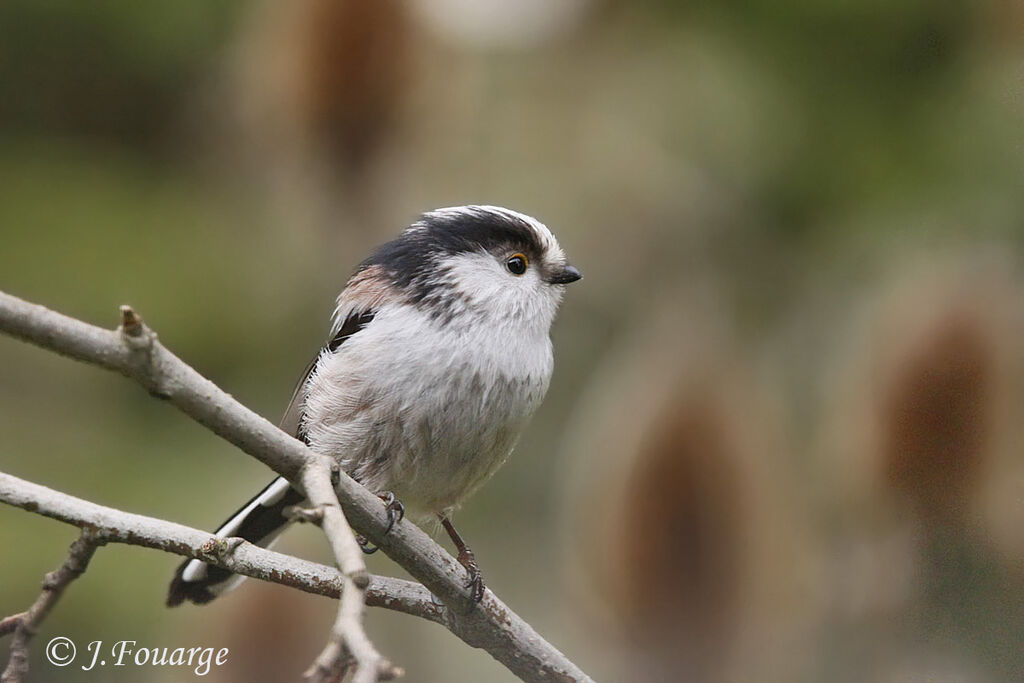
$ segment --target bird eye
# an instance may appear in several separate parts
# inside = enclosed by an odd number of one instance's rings
[[[529,262],[526,256],[521,253],[515,253],[506,261],[506,265],[509,271],[515,275],[520,275],[524,274],[528,266]]]

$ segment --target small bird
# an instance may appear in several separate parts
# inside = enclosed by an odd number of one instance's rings
[[[526,423],[546,394],[554,365],[549,331],[567,285],[581,278],[545,225],[526,215],[501,207],[477,205],[438,209],[424,214],[398,237],[380,247],[358,267],[337,299],[330,338],[298,384],[281,425],[316,452],[334,457],[346,473],[385,500],[392,525],[407,512],[417,521],[439,520],[457,548],[475,602],[483,597],[484,583],[472,552],[451,524],[451,513],[506,461]],[[290,523],[285,509],[303,503],[305,497],[284,478],[276,479],[215,531],[219,537],[238,537],[266,548]],[[167,604],[207,603],[241,581],[242,577],[192,558],[180,565],[170,586]]]

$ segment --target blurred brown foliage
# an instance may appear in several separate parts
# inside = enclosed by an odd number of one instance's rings
[[[976,494],[991,443],[994,381],[998,368],[988,331],[970,310],[946,310],[909,356],[901,361],[879,406],[879,417],[885,441],[882,445],[887,481],[896,493],[910,502],[927,523],[955,522],[969,513],[971,496]]]

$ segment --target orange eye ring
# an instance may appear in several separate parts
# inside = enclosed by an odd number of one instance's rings
[[[529,265],[529,261],[525,254],[517,252],[512,255],[507,259],[506,264],[507,269],[513,274],[519,276],[523,275],[526,271]]]

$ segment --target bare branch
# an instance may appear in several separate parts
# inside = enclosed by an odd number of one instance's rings
[[[352,683],[373,683],[398,677],[403,673],[379,654],[363,629],[364,592],[369,580],[361,550],[339,504],[331,483],[331,469],[319,462],[304,468],[300,481],[310,502],[318,513],[319,523],[327,536],[343,579],[343,584],[338,613],[327,644],[305,675],[307,680],[323,683],[334,677],[339,670],[343,673],[350,657],[356,667]]]
[[[237,539],[222,539],[206,532],[165,521],[101,506],[0,472],[0,501],[39,514],[88,530],[98,542],[135,545],[195,558],[236,573],[337,599],[342,593],[343,577],[337,569],[265,549]],[[370,575],[365,590],[365,604],[399,612],[440,624],[465,640],[465,625],[420,584],[395,578]],[[0,636],[15,631],[27,612],[0,620]]]
[[[340,573],[334,568],[265,549],[247,542],[235,543],[203,531],[166,521],[98,505],[0,472],[0,502],[4,503],[91,531],[105,543],[119,543],[156,549],[179,555],[192,557],[236,573],[333,598],[339,598],[342,582]],[[382,607],[443,624],[446,608],[435,600],[428,590],[416,583],[396,578],[370,576],[366,592],[366,605]],[[0,621],[0,636],[16,628],[19,614]]]
[[[69,550],[68,557],[61,567],[45,576],[42,586],[42,593],[26,612],[6,618],[3,623],[3,632],[15,632],[10,648],[11,654],[7,666],[0,679],[4,683],[19,683],[24,680],[28,672],[29,645],[40,625],[57,603],[68,584],[83,573],[96,549],[103,542],[91,529],[83,529],[80,537],[73,542]]]

